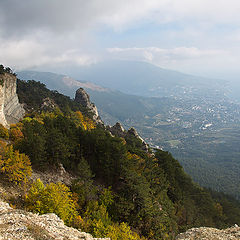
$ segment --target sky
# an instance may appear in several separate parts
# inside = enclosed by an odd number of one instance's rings
[[[109,0],[13,0],[0,0],[0,63],[17,70],[30,69],[48,69],[52,67],[59,68],[69,65],[80,66],[86,66],[102,61],[116,59],[124,60],[145,61],[164,68],[176,70],[187,73],[204,76],[224,79],[229,78],[238,80],[240,73],[240,1],[236,0],[122,0],[115,1]]]

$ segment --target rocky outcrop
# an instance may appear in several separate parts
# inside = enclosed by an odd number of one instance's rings
[[[76,92],[75,96],[75,100],[74,101],[80,104],[84,107],[88,109],[93,115],[93,120],[97,122],[95,123],[103,124],[102,120],[101,120],[99,115],[98,112],[97,108],[90,100],[90,98],[86,91],[82,88],[79,88]]]
[[[9,127],[10,124],[18,122],[24,115],[25,111],[23,107],[19,102],[18,97],[16,91],[16,78],[17,77],[12,74],[6,73],[2,73],[4,74],[0,74],[0,123],[6,127]]]
[[[52,213],[48,214],[41,215],[35,214],[21,210],[14,209],[9,206],[9,204],[2,201],[0,201],[0,239],[17,240],[35,240],[39,239],[46,240],[66,240],[64,239],[73,240],[100,240],[100,238],[94,238],[89,234],[70,227],[65,226],[62,220],[56,215]],[[110,240],[109,238],[101,239],[102,240]]]
[[[117,122],[114,126],[110,127],[111,126],[107,126],[106,128],[112,135],[125,138],[126,137],[134,137],[138,139],[142,142],[142,149],[147,152],[149,148],[146,142],[140,137],[135,128],[131,128],[127,131],[126,132],[121,124],[122,123]]]
[[[44,99],[43,100],[42,104],[40,108],[43,110],[48,111],[52,111],[59,106],[54,102],[54,100],[48,97]]]
[[[176,238],[176,240],[221,240],[239,240],[240,238],[240,227],[236,226],[232,227],[227,229],[221,230],[213,228],[203,227],[197,228],[193,228],[184,233],[179,234]]]
[[[108,130],[110,131],[112,135],[120,137],[124,137],[126,136],[126,132],[121,124],[122,123],[117,122],[114,126],[110,127],[108,125]]]
[[[138,139],[142,142],[142,148],[144,151],[148,151],[149,148],[146,142],[140,137],[135,128],[133,128],[133,127],[129,129],[127,133],[128,136],[132,136]]]

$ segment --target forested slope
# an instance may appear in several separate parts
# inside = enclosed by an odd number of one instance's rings
[[[232,201],[222,194],[212,193],[192,182],[191,178],[185,173],[178,161],[174,159],[170,153],[159,150],[142,151],[141,147],[142,143],[139,139],[130,136],[123,138],[113,136],[102,126],[98,126],[91,118],[87,110],[78,105],[70,99],[58,93],[46,89],[44,85],[33,81],[26,82],[18,81],[18,91],[20,102],[25,102],[30,112],[20,123],[11,127],[4,136],[6,138],[10,137],[12,147],[2,143],[1,154],[1,171],[3,176],[23,186],[26,192],[23,202],[24,207],[32,211],[41,213],[54,212],[65,221],[68,225],[80,228],[96,237],[109,237],[113,239],[173,239],[178,233],[194,226],[206,226],[223,227],[230,226],[236,223],[240,225],[240,210],[237,202]],[[30,173],[26,172],[26,178],[20,179],[11,179],[12,171],[6,171],[10,159],[16,159],[17,153],[28,159],[27,164],[35,169],[58,168],[61,163],[66,170],[75,175],[76,179],[70,187],[62,184],[51,184],[44,186],[40,180],[29,184],[26,179]],[[41,108],[44,98],[50,98],[59,106],[45,111]]]

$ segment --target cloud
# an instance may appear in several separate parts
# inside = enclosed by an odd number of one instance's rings
[[[184,72],[201,75],[207,75],[206,73],[213,70],[216,74],[216,69],[218,69],[219,75],[217,75],[219,78],[221,70],[227,70],[228,66],[226,63],[226,58],[233,67],[237,65],[237,58],[231,55],[231,53],[226,50],[216,49],[202,49],[194,47],[187,47],[165,48],[151,47],[139,48],[136,47],[132,48],[112,48],[106,49],[110,56],[110,58],[117,59],[139,61],[145,61],[161,67],[178,70]]]
[[[74,63],[80,65],[84,65],[94,63],[100,59],[113,56],[128,59],[144,60],[152,63],[166,66],[189,65],[190,61],[199,65],[206,60],[219,61],[217,57],[230,55],[230,51],[239,59],[236,49],[238,45],[237,35],[239,37],[240,13],[240,2],[236,0],[161,0],[123,0],[119,1],[107,0],[21,0],[0,0],[0,59],[1,63],[20,68],[28,68],[33,66]],[[140,39],[131,37],[131,30],[140,30],[145,25],[154,26],[159,35],[159,43],[148,44],[155,39],[150,39],[146,42],[147,35],[143,32]],[[110,47],[107,55],[101,48],[101,43],[98,43],[98,36],[104,35],[106,28],[110,32],[108,40]],[[118,34],[124,37],[125,41],[115,40]],[[114,48],[116,43],[120,49]],[[151,45],[156,47],[145,47]]]
[[[157,60],[162,61],[160,60],[165,61],[167,60],[169,62],[178,60],[182,60],[198,58],[206,58],[220,56],[224,54],[224,56],[227,52],[222,50],[210,49],[205,50],[203,49],[199,49],[195,47],[180,47],[167,49],[165,48],[152,47],[140,48],[135,47],[133,48],[110,48],[106,50],[110,53],[117,55],[124,58],[124,57],[129,58],[135,58],[139,60],[145,60],[153,62]],[[138,59],[141,58],[143,59]]]
[[[2,33],[22,35],[32,31],[36,31],[40,30],[49,31],[60,33],[71,31],[83,31],[96,25],[103,24],[110,26],[116,29],[126,29],[133,24],[143,21],[149,21],[161,23],[172,22],[193,19],[200,21],[205,21],[221,23],[239,23],[240,19],[239,13],[240,7],[240,2],[236,0],[210,0],[180,0],[130,0],[132,1],[124,0],[119,1],[105,0],[68,0],[43,0],[39,1],[35,0],[0,0],[0,12],[1,14],[0,21]]]

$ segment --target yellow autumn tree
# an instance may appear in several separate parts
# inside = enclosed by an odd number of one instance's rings
[[[1,123],[0,125],[0,138],[7,139],[9,138],[9,133],[7,128],[5,128]]]
[[[42,214],[49,213],[54,213],[58,215],[65,223],[69,224],[73,223],[76,217],[77,217],[77,213],[76,206],[69,188],[65,185],[61,183],[51,183],[44,186],[40,179],[37,179],[32,185],[28,193],[25,198],[26,206],[28,210]]]
[[[93,120],[92,120],[89,118],[85,116],[79,111],[77,111],[76,113],[75,111],[75,116],[74,116],[76,120],[76,122],[75,120],[77,126],[81,126],[84,130],[90,130],[95,128],[96,126],[96,125]]]
[[[8,146],[1,144],[0,167],[0,172],[4,174],[8,177],[9,181],[13,182],[16,184],[26,183],[28,179],[31,175],[32,173],[32,169],[30,160],[27,155],[23,154],[20,154],[19,151],[14,151],[12,145]]]

